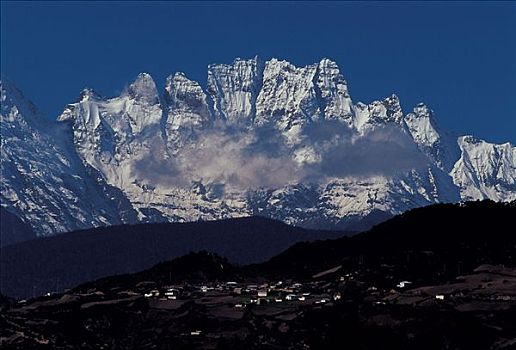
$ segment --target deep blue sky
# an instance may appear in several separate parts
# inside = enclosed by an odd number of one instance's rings
[[[332,2],[324,3],[274,2],[239,3],[77,2],[9,2],[1,1],[1,69],[49,118],[55,118],[66,104],[75,100],[83,87],[88,86],[107,96],[117,95],[140,71],[150,72],[159,85],[163,85],[166,76],[179,70],[205,85],[208,63],[229,63],[236,57],[282,58],[298,65],[307,65],[326,57],[336,60],[348,81],[352,98],[356,101],[370,102],[396,92],[406,112],[418,102],[424,101],[434,109],[442,127],[461,133],[471,133],[494,142],[516,141],[516,3],[470,2],[443,3],[439,2],[374,2]]]

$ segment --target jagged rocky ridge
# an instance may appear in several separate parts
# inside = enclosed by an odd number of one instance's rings
[[[513,144],[494,145],[470,136],[455,137],[439,128],[431,110],[421,103],[409,113],[404,113],[395,95],[368,104],[352,102],[347,84],[336,63],[328,59],[305,67],[297,67],[288,62],[272,59],[266,62],[255,58],[249,60],[237,59],[231,64],[213,64],[208,67],[208,80],[206,89],[180,72],[168,77],[164,91],[160,93],[150,74],[142,73],[119,97],[105,98],[91,89],[85,89],[76,102],[69,104],[55,122],[46,122],[9,82],[2,80],[2,205],[31,224],[38,234],[43,235],[85,227],[141,221],[145,222],[206,220],[253,215],[262,215],[300,226],[351,228],[357,222],[366,220],[366,225],[409,209],[434,203],[487,198],[498,201],[516,200],[516,149]]]

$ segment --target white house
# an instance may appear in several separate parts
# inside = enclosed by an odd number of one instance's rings
[[[413,283],[409,281],[402,281],[398,283],[397,286],[399,288],[404,288]]]

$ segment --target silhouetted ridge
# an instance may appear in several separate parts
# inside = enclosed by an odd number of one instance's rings
[[[478,266],[484,264],[505,264],[516,267],[516,236],[512,232],[509,225],[516,213],[516,203],[496,203],[491,201],[467,202],[463,205],[441,204],[412,210],[376,226],[369,231],[350,237],[297,243],[282,253],[263,263],[245,266],[239,268],[229,263],[227,259],[208,252],[192,253],[171,261],[159,263],[150,269],[129,275],[108,277],[92,283],[97,288],[111,288],[122,285],[126,287],[144,281],[152,281],[159,284],[239,279],[250,277],[254,278],[283,279],[290,278],[310,280],[314,274],[341,265],[347,272],[363,268],[370,269],[371,278],[379,285],[386,285],[397,279],[408,279],[412,281],[441,282],[463,273],[470,273]],[[441,220],[429,220],[437,216]],[[489,225],[490,220],[496,222]]]
[[[260,217],[249,217],[206,222],[142,224],[105,227],[68,233],[52,237],[37,239],[2,248],[1,265],[1,292],[7,295],[26,298],[69,288],[81,283],[110,275],[136,272],[150,267],[159,262],[173,259],[191,252],[204,250],[218,254],[237,264],[244,264],[264,261],[286,249],[296,242],[327,238],[334,238],[342,236],[344,232],[308,230],[287,225],[282,222]]]
[[[344,237],[340,239],[297,244],[265,263],[258,266],[256,271],[289,275],[301,277],[341,264],[349,267],[357,265],[397,265],[405,273],[416,278],[443,278],[469,271],[481,264],[487,263],[516,265],[516,254],[515,249],[516,235],[511,231],[516,213],[516,202],[506,203],[498,203],[487,200],[479,202],[468,202],[460,205],[454,204],[440,204],[414,209],[375,226],[369,231],[350,237]]]

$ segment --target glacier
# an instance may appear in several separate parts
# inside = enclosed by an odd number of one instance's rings
[[[421,102],[408,113],[403,112],[398,97],[394,94],[370,103],[352,102],[348,85],[336,62],[326,58],[306,67],[298,67],[284,60],[272,59],[264,61],[256,57],[251,59],[236,59],[232,64],[209,64],[206,88],[180,71],[169,76],[163,89],[159,89],[150,74],[142,73],[117,97],[105,97],[91,89],[83,90],[76,101],[67,105],[54,122],[44,118],[11,82],[2,77],[1,90],[1,177],[1,206],[31,225],[39,236],[97,226],[142,222],[210,220],[255,215],[266,216],[298,226],[352,230],[366,227],[388,216],[433,203],[488,199],[499,201],[516,200],[516,147],[509,143],[497,145],[469,136],[458,136],[441,129],[432,110]]]

